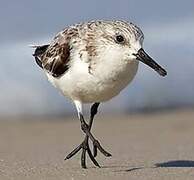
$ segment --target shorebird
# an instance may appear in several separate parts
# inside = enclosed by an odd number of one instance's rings
[[[61,91],[63,95],[71,99],[74,103],[76,107],[79,119],[81,123],[81,129],[85,134],[85,138],[82,143],[66,156],[65,160],[69,159],[82,149],[81,164],[82,168],[86,168],[86,151],[94,165],[100,167],[100,166],[96,159],[97,151],[99,151],[108,158],[111,154],[105,150],[91,132],[91,129],[94,117],[96,114],[100,103],[107,101],[119,94],[121,90],[127,86],[133,79],[137,72],[139,60],[152,68],[162,76],[164,76],[168,73],[146,53],[143,48],[143,44],[144,36],[140,28],[135,25],[135,24],[120,20],[110,21],[97,20],[84,23],[75,24],[66,28],[57,34],[51,42],[52,43],[39,46],[34,46],[35,50],[34,55],[37,64],[43,69],[48,79],[57,89]],[[90,114],[89,124],[84,119],[82,109],[83,103],[92,103]],[[93,144],[93,152],[91,151],[88,140],[91,140]]]

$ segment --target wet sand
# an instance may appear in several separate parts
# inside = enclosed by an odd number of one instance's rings
[[[65,121],[59,119],[53,120],[30,120],[28,119],[20,121],[0,121],[0,180],[84,180],[88,179],[95,180],[120,180],[154,180],[161,179],[170,180],[174,179],[179,180],[194,180],[194,111],[177,111],[159,114],[148,115],[132,115],[120,117],[107,117],[97,116],[94,123],[93,133],[105,149],[112,153],[112,158],[107,158],[99,153],[97,159],[102,168],[95,168],[88,158],[88,169],[80,169],[80,153],[70,160],[64,161],[64,157],[75,147],[82,141],[83,135],[80,130],[80,125],[77,119],[73,120],[69,119]]]

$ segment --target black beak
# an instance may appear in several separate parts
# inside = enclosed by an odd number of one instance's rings
[[[138,50],[137,54],[132,54],[137,57],[136,58],[136,59],[144,63],[149,66],[157,72],[162,76],[166,76],[167,75],[167,71],[164,69],[151,58],[143,49],[144,48],[142,48]]]

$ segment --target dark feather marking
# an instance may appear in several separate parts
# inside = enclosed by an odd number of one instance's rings
[[[33,56],[39,56],[43,54],[47,49],[49,46],[50,45],[41,45],[43,46],[39,46],[36,48],[34,53]]]
[[[68,27],[70,28],[65,28],[62,32],[58,33],[55,37],[53,41],[46,51],[42,59],[43,64],[43,68],[47,70],[51,75],[57,78],[61,77],[65,72],[69,69],[70,53],[72,47],[70,47],[70,43],[74,43],[72,41],[72,39],[75,39],[78,35],[78,31],[77,27]]]
[[[35,50],[34,54],[33,55],[35,58],[36,63],[40,66],[39,67],[43,68],[42,62],[41,58],[42,60],[42,57],[49,46],[50,45],[41,45],[43,46],[38,46]]]
[[[44,69],[45,69],[55,77],[59,77],[65,73],[68,70],[69,66],[68,64],[70,56],[70,48],[68,44],[66,43],[60,45],[57,43],[50,48],[49,48],[44,57],[44,61],[43,65]],[[49,60],[52,59],[52,61]]]
[[[43,68],[41,60],[36,56],[35,55],[35,60],[39,67]]]

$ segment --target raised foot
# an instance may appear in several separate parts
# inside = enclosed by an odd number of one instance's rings
[[[96,140],[93,141],[93,150],[94,154],[92,154],[90,149],[88,141],[88,138],[87,135],[83,142],[70,153],[66,156],[65,160],[70,159],[72,157],[82,149],[81,160],[81,164],[82,168],[86,168],[86,152],[87,152],[91,160],[94,164],[95,165],[98,167],[100,167],[100,166],[96,160],[95,158],[97,155],[97,150],[99,149],[100,152],[107,157],[110,157],[111,155],[111,154],[104,150],[98,141]]]

